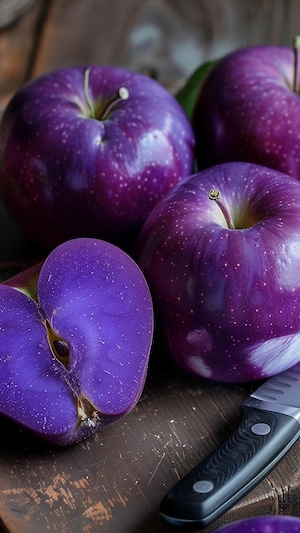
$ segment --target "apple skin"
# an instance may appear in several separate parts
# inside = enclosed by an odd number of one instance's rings
[[[300,528],[300,518],[295,516],[273,515],[263,515],[265,516],[260,516],[242,519],[236,521],[222,526],[216,530],[216,533],[298,533]]]
[[[300,355],[300,181],[276,171],[249,163],[237,162],[217,165],[192,176],[176,186],[155,207],[145,222],[137,245],[135,257],[148,282],[153,298],[159,332],[171,358],[185,370],[206,378],[222,382],[242,382],[260,379],[276,374],[297,363]],[[238,229],[229,229],[220,207],[207,196],[211,188],[218,188]]]
[[[195,140],[191,124],[182,108],[170,92],[150,77],[121,68],[97,65],[85,65],[53,71],[35,79],[15,93],[4,113],[0,128],[0,149],[2,153],[2,168],[1,187],[4,200],[15,219],[32,240],[47,248],[51,248],[66,240],[78,237],[95,237],[112,242],[123,248],[129,248],[134,241],[145,219],[156,203],[172,186],[191,173],[194,163],[194,150]],[[122,86],[129,90],[129,97],[114,103],[109,111],[103,111]]]
[[[21,273],[0,285],[0,412],[9,417],[52,444],[59,445],[69,445],[84,439],[131,411],[139,399],[142,392],[146,376],[153,332],[153,311],[151,295],[144,277],[137,265],[125,252],[108,242],[90,238],[78,238],[62,244],[52,251],[44,262]]]
[[[294,52],[292,47],[264,46],[253,46],[236,50],[219,60],[210,71],[200,88],[191,119],[196,137],[196,157],[199,170],[221,163],[231,161],[243,161],[257,163],[280,171],[300,179],[300,98],[298,93],[293,92],[294,66]],[[300,83],[299,75],[297,84],[298,88]]]

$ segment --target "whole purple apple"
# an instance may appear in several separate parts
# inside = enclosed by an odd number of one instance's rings
[[[300,518],[295,516],[273,515],[263,515],[265,516],[260,516],[242,519],[225,525],[217,529],[215,533],[298,533],[300,528]]]
[[[217,165],[192,176],[176,186],[156,206],[144,224],[137,247],[136,258],[149,284],[155,305],[158,326],[166,343],[169,355],[182,368],[206,378],[226,382],[240,382],[258,379],[273,375],[297,363],[300,357],[300,181],[271,169],[249,163],[236,162]]]
[[[240,49],[225,56],[213,66],[199,89],[199,92],[191,118],[196,138],[196,154],[199,170],[206,168],[215,164],[231,161],[247,161],[270,167],[300,179],[300,95],[300,74],[298,66],[298,48],[272,46],[254,46]]]
[[[137,402],[143,389],[152,340],[153,320],[152,300],[145,278],[136,264],[125,252],[110,243],[92,238],[79,238],[64,243],[51,252],[45,262],[16,276],[0,286],[0,412],[21,424],[50,442],[59,445],[67,445],[81,440],[129,412]]]
[[[40,77],[25,85],[15,94],[5,110],[0,127],[0,147],[2,154],[2,167],[1,186],[3,198],[17,222],[33,240],[48,248],[74,237],[90,236],[108,240],[126,249],[134,241],[146,217],[157,202],[172,186],[191,173],[194,160],[194,136],[191,125],[185,113],[174,97],[156,81],[139,73],[108,66],[88,65],[57,70]]]

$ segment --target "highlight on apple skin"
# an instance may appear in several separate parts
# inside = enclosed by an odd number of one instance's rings
[[[139,399],[145,382],[153,332],[153,312],[151,295],[144,277],[136,263],[123,251],[112,244],[97,239],[79,238],[64,243],[54,249],[43,263],[31,268],[0,284],[0,412],[55,445],[68,445],[86,438],[131,411]]]
[[[3,199],[14,218],[31,239],[49,249],[66,240],[78,237],[95,237],[112,242],[129,251],[145,219],[158,200],[174,185],[192,172],[194,161],[194,135],[191,124],[182,108],[172,94],[156,81],[140,73],[114,67],[97,65],[82,65],[53,71],[33,80],[15,93],[4,112],[0,127],[0,149],[2,157],[2,174],[0,183]]]
[[[169,355],[181,368],[206,378],[223,382],[240,382],[260,379],[276,374],[297,363],[300,357],[300,181],[276,171],[249,163],[238,162],[217,165],[194,175],[175,187],[156,205],[144,224],[137,247],[136,259],[147,279],[153,298],[157,322]]]

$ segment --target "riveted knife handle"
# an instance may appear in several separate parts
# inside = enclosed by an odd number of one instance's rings
[[[216,450],[197,466],[180,481],[175,486],[162,500],[160,508],[160,514],[168,523],[191,530],[196,530],[205,527],[225,512],[247,493],[270,471],[297,439],[300,433],[300,425],[297,419],[288,415],[260,409],[243,405],[241,423],[230,437],[219,446]]]

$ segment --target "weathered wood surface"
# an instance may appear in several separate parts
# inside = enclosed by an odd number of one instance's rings
[[[163,84],[176,88],[181,85],[189,74],[203,61],[218,57],[239,46],[267,43],[289,45],[300,28],[300,8],[298,0],[249,0],[245,2],[237,0],[53,0],[32,0],[29,11],[14,24],[0,32],[0,95],[8,95],[27,79],[58,67],[86,62],[96,62],[123,66],[154,74]]]
[[[1,417],[0,458],[0,531],[12,533],[42,533],[47,531],[65,533],[146,533],[176,531],[161,521],[158,512],[160,500],[176,481],[202,459],[232,431],[238,422],[239,406],[255,385],[224,386],[203,381],[184,375],[169,364],[160,348],[156,346],[142,399],[132,413],[81,444],[63,449],[56,449],[39,442],[7,420]],[[268,43],[289,45],[300,26],[300,0],[251,0],[244,2],[232,0],[34,0],[28,10],[14,23],[0,31],[0,105],[5,106],[12,93],[28,79],[62,66],[91,62],[120,65],[151,74],[174,92],[201,62],[220,56],[235,48],[248,44]],[[296,443],[275,470],[246,497],[207,530],[212,530],[225,523],[244,517],[265,514],[292,514],[300,516],[300,472],[299,461],[300,443]],[[36,260],[40,252],[23,236],[0,204],[0,272],[2,279]]]

